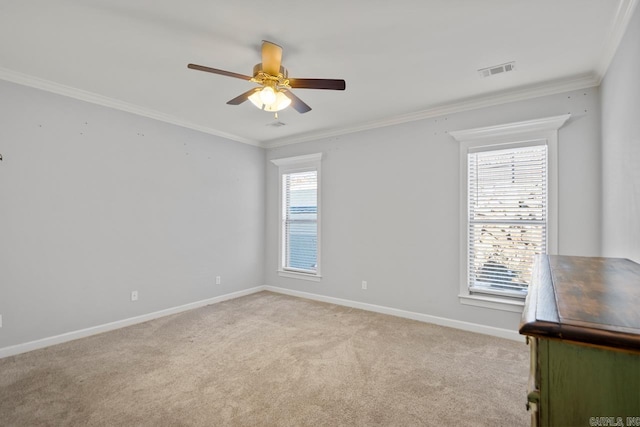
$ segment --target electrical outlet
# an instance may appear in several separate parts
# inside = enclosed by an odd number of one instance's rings
[[[215,280],[216,285],[220,285],[221,283],[221,276],[216,276],[216,282]]]
[[[138,299],[138,291],[132,291],[131,294],[131,301],[137,301]]]
[[[362,288],[363,290],[367,290],[367,285],[368,287],[367,281],[362,281]]]

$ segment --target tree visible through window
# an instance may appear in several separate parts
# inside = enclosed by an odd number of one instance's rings
[[[492,293],[513,296],[525,296],[530,283],[535,254],[546,253],[547,208],[547,144],[520,147],[468,153],[468,238],[469,260],[468,265],[469,289],[474,292]]]

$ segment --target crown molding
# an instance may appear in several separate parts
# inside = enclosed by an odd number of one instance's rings
[[[620,0],[611,28],[610,32],[605,43],[605,47],[598,65],[596,69],[596,73],[598,77],[598,85],[604,77],[613,59],[621,41],[626,31],[638,3],[638,0]]]
[[[392,117],[387,119],[362,123],[354,126],[349,126],[322,131],[303,134],[279,139],[275,139],[263,142],[263,147],[268,149],[326,138],[410,122],[477,109],[489,107],[528,99],[598,86],[600,81],[599,77],[592,73],[567,78],[549,81],[533,85],[471,98],[467,98],[428,109],[412,113]]]
[[[209,134],[238,142],[255,146],[261,146],[260,142],[249,139],[185,121],[173,116],[153,110],[91,92],[75,88],[0,67],[0,79],[19,84],[102,106],[119,110],[186,128]]]
[[[0,79],[54,93],[87,102],[157,120],[242,143],[269,149],[299,143],[333,137],[446,115],[544,96],[597,86],[600,82],[600,77],[592,73],[569,78],[550,81],[515,89],[459,100],[416,112],[358,124],[354,125],[295,135],[283,138],[264,141],[256,141],[185,121],[170,115],[104,96],[10,70],[0,67]]]
[[[306,142],[410,122],[513,102],[598,86],[601,79],[597,74],[591,73],[558,80],[554,80],[519,88],[459,100],[416,112],[358,124],[263,141],[252,140],[185,121],[170,115],[90,92],[20,73],[0,67],[0,79],[50,92],[99,105],[108,107],[202,132],[238,142],[269,149],[299,143]],[[630,0],[635,4],[636,0]]]

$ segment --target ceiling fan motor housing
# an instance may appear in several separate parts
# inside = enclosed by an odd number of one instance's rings
[[[268,75],[264,70],[263,72],[263,67],[262,63],[257,63],[253,68],[253,76],[254,78],[258,76],[260,74]],[[271,77],[277,78],[282,77],[283,79],[287,79],[288,77],[288,71],[285,67],[281,66],[280,67],[279,76],[273,76]]]
[[[280,89],[290,89],[288,78],[288,70],[284,67],[280,65],[280,70],[277,76],[272,75],[267,73],[263,70],[263,63],[259,63],[254,66],[253,71],[253,76],[251,80],[254,82],[262,85]]]

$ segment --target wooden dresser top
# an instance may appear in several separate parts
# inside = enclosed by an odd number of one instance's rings
[[[561,339],[632,350],[640,350],[640,265],[627,259],[611,258],[556,256],[540,256],[537,262],[532,285],[529,290],[520,328],[520,334]]]

